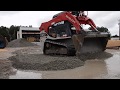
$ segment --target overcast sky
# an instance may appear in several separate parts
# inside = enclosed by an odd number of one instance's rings
[[[4,26],[9,27],[12,25],[16,25],[18,26],[22,25],[23,26],[27,26],[32,25],[34,27],[38,27],[40,26],[42,22],[47,21],[51,19],[53,15],[58,13],[61,11],[0,11],[0,26]],[[95,23],[96,25],[100,27],[103,26],[108,28],[112,35],[117,35],[115,34],[119,35],[119,30],[118,21],[120,18],[120,11],[88,11],[89,14],[88,15]]]

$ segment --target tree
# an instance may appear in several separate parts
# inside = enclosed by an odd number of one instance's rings
[[[101,26],[103,27],[97,27],[97,30],[101,32],[108,32],[109,30],[105,27]],[[92,27],[89,27],[90,30],[92,30]]]
[[[101,26],[103,27],[97,27],[97,30],[101,32],[108,32],[109,30],[105,27]]]
[[[117,34],[113,36],[111,37],[119,37]]]
[[[17,39],[17,31],[19,31],[19,27],[21,26],[15,26],[13,25],[9,28],[2,26],[0,28],[0,35],[2,35],[2,36],[7,38],[8,42],[9,41],[16,39]]]
[[[2,36],[7,38],[8,41],[10,41],[9,28],[2,26],[0,28],[0,35],[2,35]]]
[[[17,39],[17,31],[19,31],[19,26],[10,25],[12,26],[9,28],[9,33],[11,37],[11,40]]]

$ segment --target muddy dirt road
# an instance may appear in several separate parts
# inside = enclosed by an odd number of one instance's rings
[[[74,57],[54,57],[54,59],[50,56],[44,56],[43,58],[41,50],[38,46],[36,47],[29,47],[13,48],[9,48],[1,49],[0,52],[0,67],[1,65],[0,74],[0,78],[3,79],[120,79],[120,50],[117,50],[107,49],[105,54],[104,52],[104,57],[107,56],[106,58],[101,58],[103,57],[99,55],[99,58],[88,60],[87,60],[84,62],[80,61],[78,58]],[[30,55],[36,59],[30,59]],[[61,66],[64,64],[65,67]],[[42,55],[42,59],[37,59],[40,58],[41,58]],[[40,65],[41,63],[42,67],[38,65]],[[22,57],[26,56],[25,57],[25,58]],[[28,58],[29,56],[29,59],[26,58]],[[6,62],[3,61],[5,60]],[[57,66],[57,71],[56,69]],[[19,64],[21,65],[18,65]]]

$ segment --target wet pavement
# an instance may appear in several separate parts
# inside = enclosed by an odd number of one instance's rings
[[[4,78],[9,79],[120,79],[120,50],[115,50],[109,49],[105,51],[114,55],[113,56],[107,59],[103,60],[97,60],[99,59],[92,60],[88,60],[86,61],[84,66],[73,69],[64,70],[54,71],[44,71],[28,70],[19,70],[12,68],[11,68],[13,72],[12,74],[7,74],[7,76],[4,76]],[[11,52],[15,51],[15,50],[15,49],[5,48],[7,49],[1,50],[0,51],[0,59],[5,59],[9,57],[10,56],[12,56]],[[17,47],[16,51],[17,50],[21,49],[20,48],[18,49]]]

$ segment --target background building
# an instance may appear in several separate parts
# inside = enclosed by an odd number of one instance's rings
[[[19,31],[17,33],[17,39],[23,38],[27,39],[27,40],[32,42],[33,38],[35,42],[39,41],[40,37],[40,32],[39,28],[35,27],[27,27],[23,26],[21,27],[20,27]]]
[[[31,27],[33,26],[26,27],[28,26],[24,27],[26,26],[21,26],[19,30],[18,32],[17,30],[17,39],[23,38],[30,42],[31,42],[35,43],[40,42],[40,31],[38,27]]]

